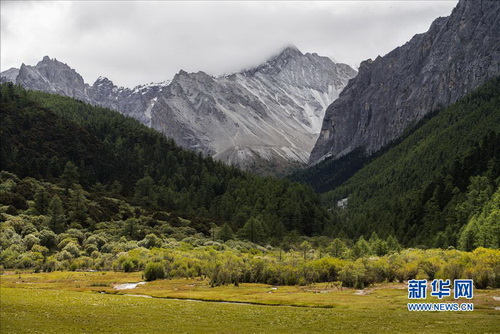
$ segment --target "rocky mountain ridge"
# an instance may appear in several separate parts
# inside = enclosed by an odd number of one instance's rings
[[[500,75],[500,2],[489,0],[479,0],[475,1],[461,0],[449,16],[436,19],[426,33],[416,35],[406,44],[375,60],[368,60],[361,63],[358,74],[345,88],[339,98],[328,107],[324,118],[320,135],[310,157],[310,163],[314,164],[328,157],[340,157],[359,147],[364,147],[367,154],[376,151],[402,134],[406,128],[432,110],[449,105],[490,79]]]
[[[132,117],[172,138],[181,146],[213,157],[229,164],[233,164],[248,170],[259,170],[270,173],[284,171],[293,166],[306,163],[320,130],[326,107],[336,98],[347,83],[357,72],[345,64],[336,64],[329,58],[307,53],[303,55],[296,47],[288,47],[270,60],[252,69],[220,77],[213,77],[203,72],[189,73],[181,70],[170,82],[141,85],[131,89],[117,86],[109,79],[100,76],[92,86],[88,85],[78,73],[66,64],[46,56],[35,66],[21,65],[20,70],[12,69],[2,72],[0,76],[2,81],[11,81],[26,88],[73,97],[92,104],[110,108]]]

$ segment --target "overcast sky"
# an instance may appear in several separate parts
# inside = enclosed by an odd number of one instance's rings
[[[82,75],[87,83],[92,84],[99,75],[106,76],[116,84],[131,87],[139,84],[169,80],[181,69],[189,72],[202,71],[215,75],[230,73],[259,64],[288,45],[295,45],[303,52],[314,52],[355,67],[363,60],[383,55],[407,41],[415,34],[425,32],[436,17],[449,15],[458,1],[326,1],[232,2],[114,1],[7,1],[1,0],[1,71],[23,64],[34,65],[46,55],[66,63]]]

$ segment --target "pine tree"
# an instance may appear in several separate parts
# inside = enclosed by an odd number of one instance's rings
[[[355,244],[352,250],[354,257],[357,258],[367,256],[371,254],[372,252],[370,246],[363,236],[361,236]]]
[[[122,184],[118,181],[116,180],[115,179],[109,188],[111,194],[115,196],[120,194],[122,192],[123,188]]]
[[[224,242],[229,240],[233,238],[234,237],[233,232],[231,228],[228,223],[224,223],[220,228],[217,234],[217,239],[223,240]]]
[[[50,218],[49,225],[50,229],[56,233],[60,233],[63,231],[65,220],[65,216],[62,202],[59,196],[55,195],[52,199],[49,205],[49,212]]]
[[[338,258],[342,257],[345,252],[346,252],[348,248],[346,244],[341,239],[337,238],[335,238],[331,243],[327,249],[328,252],[333,256]]]
[[[35,206],[35,209],[39,215],[45,215],[48,213],[49,201],[48,195],[44,188],[39,188],[35,194],[34,202]]]
[[[302,242],[299,247],[300,249],[303,253],[303,258],[305,259],[307,258],[307,254],[312,248],[311,243],[305,240],[305,241]]]
[[[241,232],[242,237],[255,243],[259,243],[264,241],[265,235],[265,231],[264,226],[262,222],[259,218],[251,217],[245,224],[241,230],[240,232]]]
[[[388,251],[394,251],[398,252],[399,251],[401,247],[398,241],[395,237],[395,236],[391,234],[387,239],[387,243]]]
[[[135,187],[134,200],[139,204],[147,206],[155,206],[157,203],[157,195],[154,189],[154,181],[147,173],[144,177],[137,181]]]
[[[87,206],[85,201],[85,197],[83,191],[81,187],[78,188],[71,192],[70,199],[70,219],[80,223],[84,223],[87,217]]]
[[[286,229],[284,225],[279,218],[275,216],[271,216],[268,225],[269,234],[271,238],[271,244],[276,245],[280,244],[283,240],[284,237],[286,233]]]
[[[79,176],[77,167],[70,161],[68,161],[65,166],[64,170],[60,178],[61,178],[67,196],[69,189],[73,187],[73,184],[78,183]]]

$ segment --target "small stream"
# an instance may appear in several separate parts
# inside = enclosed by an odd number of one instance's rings
[[[116,290],[122,290],[133,289],[137,287],[138,285],[142,285],[146,283],[144,282],[139,282],[135,283],[128,283],[115,285],[113,288]]]
[[[123,296],[134,297],[149,298],[164,299],[180,301],[199,302],[208,302],[230,304],[249,305],[272,306],[284,306],[295,307],[318,308],[333,308],[330,306],[313,306],[291,305],[277,305],[261,303],[253,302],[229,301],[214,300],[200,299],[182,298],[170,297],[157,297],[148,295],[132,294],[119,294]],[[135,289],[139,285],[143,285],[147,283],[142,281],[143,282],[118,284],[113,287],[116,290],[124,290]],[[358,290],[354,293],[362,295],[363,290]],[[494,296],[493,299],[499,302],[500,297]],[[495,310],[500,310],[500,307],[494,307]],[[102,291],[99,293],[107,293]]]
[[[285,305],[269,304],[254,302],[231,301],[227,301],[204,299],[178,298],[174,297],[159,297],[147,295],[133,294],[118,294],[122,296],[147,298],[164,299],[180,301],[199,302],[207,302],[229,304],[248,305],[271,306],[283,306],[294,307],[317,308],[333,308],[330,306],[313,306],[291,305]],[[118,284],[113,287],[116,290],[124,290],[135,289],[139,285],[147,284],[145,282],[139,282],[135,283],[130,283]],[[100,293],[105,294],[110,294],[104,291],[100,291]]]
[[[179,298],[173,297],[160,297],[147,295],[127,294],[120,294],[121,296],[136,297],[152,298],[157,299],[164,299],[177,301],[196,302],[214,303],[227,304],[247,305],[254,306],[256,305],[261,306],[265,306],[276,307],[280,306],[285,307],[289,307],[312,308],[333,308],[330,306],[317,306],[295,305],[269,304],[254,302],[233,301],[229,301],[206,299]],[[106,292],[101,292],[104,293]]]

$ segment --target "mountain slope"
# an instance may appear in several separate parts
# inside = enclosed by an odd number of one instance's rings
[[[343,203],[347,203],[347,209],[342,211],[346,217],[339,229],[350,235],[369,235],[373,230],[382,235],[394,233],[407,245],[417,245],[422,244],[441,247],[456,246],[460,230],[483,204],[480,199],[487,200],[500,184],[500,76],[444,110],[438,112],[407,136],[358,171],[354,176],[337,188],[323,195],[324,202],[331,207],[336,206],[338,201],[345,199]]]
[[[108,109],[95,107],[70,98],[22,89],[9,83],[0,85],[0,141],[0,169],[14,173],[23,178],[29,176],[48,181],[59,180],[68,162],[72,162],[77,168],[80,175],[78,183],[95,193],[111,192],[127,198],[129,202],[150,210],[177,211],[188,217],[200,217],[205,231],[210,229],[211,224],[229,222],[235,230],[239,229],[251,218],[259,219],[266,233],[274,237],[274,242],[280,242],[287,232],[294,230],[307,235],[320,234],[330,220],[329,215],[320,204],[318,196],[308,187],[287,181],[254,176],[179,147],[170,139],[130,118]]]
[[[356,72],[347,65],[334,63],[328,58],[312,54],[303,54],[296,48],[290,46],[261,66],[238,73],[220,77],[212,77],[202,72],[188,73],[181,71],[169,82],[137,86],[133,89],[117,87],[107,78],[100,78],[91,86],[85,84],[81,76],[67,65],[46,57],[35,66],[22,65],[16,77],[14,69],[2,73],[2,80],[6,81],[15,78],[14,82],[28,89],[38,90],[73,97],[89,103],[113,109],[134,118],[173,139],[182,147],[212,156],[218,160],[254,171],[281,172],[308,161],[309,155],[318,136],[326,107],[338,97],[339,93]]]
[[[348,153],[359,147],[364,148],[368,154],[374,152],[402,134],[405,128],[422,118],[426,113],[438,108],[447,106],[488,80],[500,74],[500,2],[488,0],[471,1],[461,0],[449,17],[439,18],[433,22],[428,32],[415,36],[406,44],[397,48],[383,57],[363,62],[360,67],[358,76],[349,83],[338,99],[329,106],[326,112],[319,138],[311,154],[310,163],[316,163],[327,157],[339,157]]]
[[[152,109],[152,127],[164,133],[172,133],[173,137],[181,146],[202,151],[228,163],[248,168],[254,168],[254,163],[258,158],[279,164],[285,164],[289,161],[305,163],[319,130],[324,111],[329,102],[336,98],[339,92],[354,73],[347,65],[334,65],[330,59],[309,54],[303,55],[297,49],[288,48],[275,58],[255,69],[224,77],[216,78],[211,77],[202,72],[191,74],[180,72],[174,79]],[[179,128],[183,131],[174,131]]]

